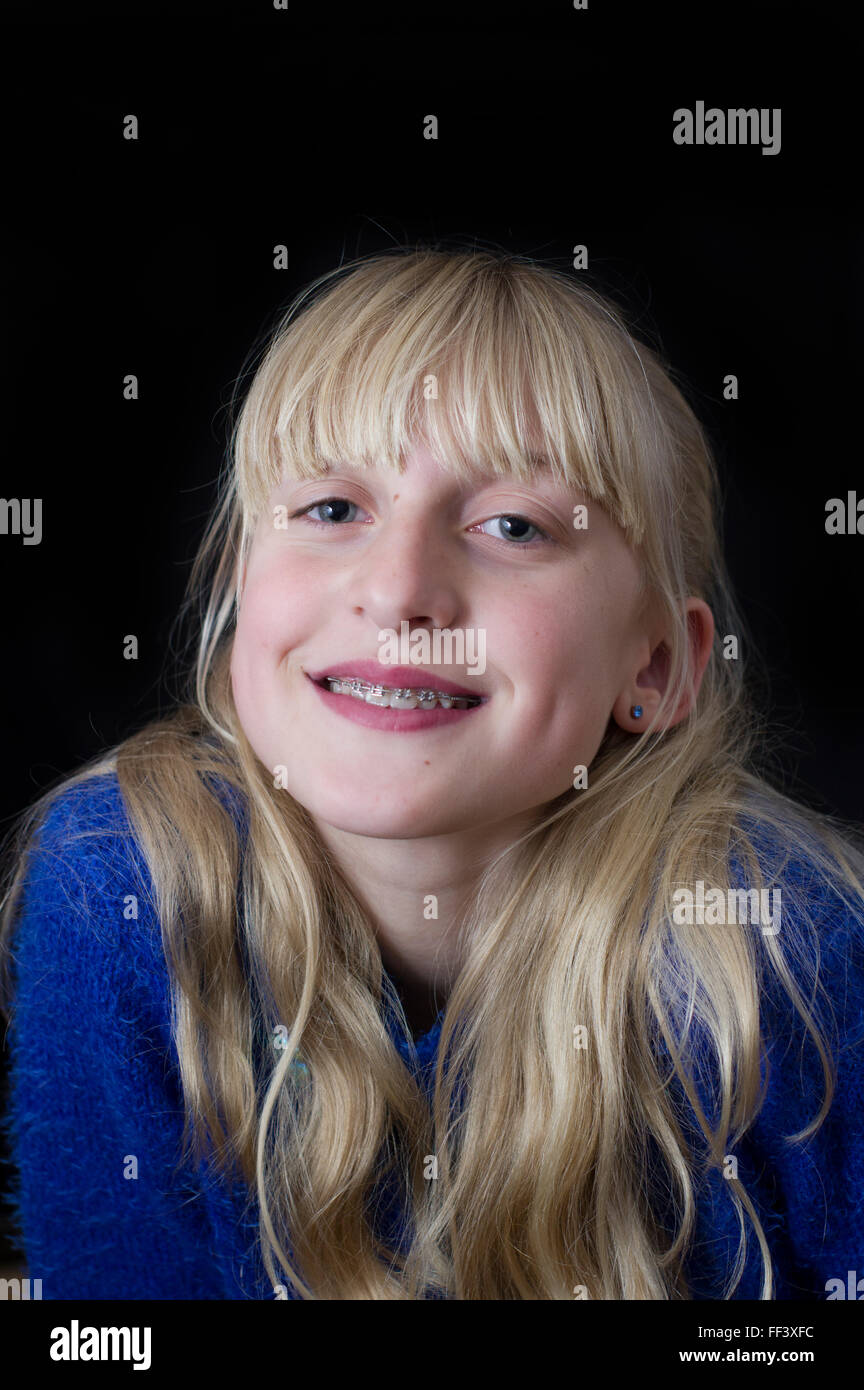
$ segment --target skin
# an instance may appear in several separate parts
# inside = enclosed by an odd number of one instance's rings
[[[637,734],[649,723],[660,701],[666,680],[665,633],[640,594],[637,560],[618,526],[595,503],[539,474],[530,485],[498,479],[465,483],[442,469],[424,444],[415,445],[404,470],[338,468],[319,480],[284,480],[271,495],[242,572],[231,671],[235,705],[247,739],[266,768],[287,767],[287,789],[306,809],[375,926],[385,966],[397,983],[414,1030],[430,1026],[459,971],[457,936],[465,902],[487,861],[531,825],[539,809],[572,786],[574,766],[592,764],[610,720]],[[459,668],[431,668],[487,696],[489,704],[451,727],[405,734],[362,728],[330,711],[303,674],[353,658],[378,658],[380,629],[398,629],[405,619],[415,628],[483,628],[486,632],[486,672],[476,677]],[[684,719],[697,695],[715,634],[712,613],[702,600],[687,599],[693,684],[664,727]],[[335,496],[355,504],[344,521],[318,507],[276,529],[273,508],[282,502],[289,514]],[[550,539],[523,528],[524,539],[509,539],[500,516],[523,516]],[[575,504],[588,505],[588,529],[572,528]],[[424,897],[437,895],[438,920],[424,918]],[[640,721],[629,714],[633,705],[644,707]]]

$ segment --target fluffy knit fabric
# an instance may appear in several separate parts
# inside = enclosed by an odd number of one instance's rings
[[[4,1124],[20,1177],[11,1199],[31,1279],[41,1278],[44,1299],[221,1299],[274,1298],[256,1247],[257,1206],[241,1184],[214,1175],[206,1165],[178,1166],[183,1113],[179,1068],[170,1033],[168,976],[147,866],[131,831],[116,778],[111,774],[65,790],[53,803],[32,854],[13,939],[14,1019],[6,1037],[10,1056],[10,1109]],[[827,1119],[805,1146],[791,1146],[783,1139],[808,1123],[821,1101],[821,1066],[788,1002],[766,989],[762,1004],[770,1072],[766,1100],[754,1124],[735,1149],[739,1174],[766,1228],[780,1298],[826,1299],[828,1280],[864,1277],[864,955],[861,923],[809,879],[807,865],[789,866],[812,899],[819,928],[820,968],[837,1017],[837,1092]],[[739,1226],[722,1177],[714,1172],[698,1182],[696,1243],[686,1270],[694,1298],[720,1298],[738,1246]],[[430,1090],[441,1021],[416,1041],[403,1031],[394,1012],[384,1005],[384,1022],[404,1060]],[[373,1214],[379,1230],[405,1245],[399,1194],[383,1191]],[[735,1299],[760,1297],[761,1271],[758,1243],[748,1229],[748,1260]]]

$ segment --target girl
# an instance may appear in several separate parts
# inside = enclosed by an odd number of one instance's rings
[[[742,678],[747,643],[718,548],[716,472],[704,433],[667,371],[600,296],[553,269],[499,252],[411,248],[360,260],[324,277],[294,302],[257,371],[234,432],[231,471],[191,575],[188,611],[200,614],[196,665],[179,706],[43,796],[20,827],[4,907],[12,1065],[11,1144],[22,1174],[16,1207],[29,1269],[47,1298],[568,1299],[829,1298],[864,1261],[861,1214],[864,852],[852,829],[798,806],[759,775],[757,727]]]

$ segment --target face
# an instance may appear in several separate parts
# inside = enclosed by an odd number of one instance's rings
[[[540,474],[529,484],[495,478],[466,482],[442,470],[429,450],[418,444],[406,460],[406,470],[341,468],[318,480],[285,480],[272,494],[255,533],[242,586],[231,667],[234,700],[243,729],[259,759],[319,823],[364,836],[405,839],[459,832],[523,817],[571,788],[576,765],[590,766],[605,733],[613,705],[647,658],[649,645],[640,617],[638,564],[617,525],[595,504]],[[379,682],[390,687],[440,689],[443,679],[484,700],[468,711],[378,712],[359,723],[369,706],[350,695],[325,692],[309,675],[349,673],[354,662],[381,662]],[[387,661],[404,656],[383,656],[383,634],[389,629],[423,658],[423,633],[430,644],[413,680],[388,677]],[[441,640],[437,655],[433,635],[446,629],[467,637],[464,653]],[[587,505],[587,528],[573,528],[574,506]]]

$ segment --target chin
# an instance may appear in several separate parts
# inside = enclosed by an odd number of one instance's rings
[[[465,816],[454,817],[452,809],[443,807],[436,813],[429,804],[397,808],[385,802],[374,808],[347,804],[344,795],[336,802],[326,798],[312,798],[302,803],[313,818],[343,833],[382,839],[416,839],[466,830],[470,825]]]

